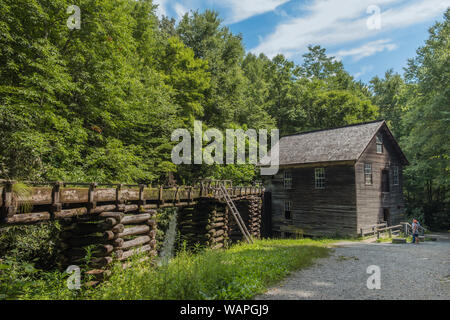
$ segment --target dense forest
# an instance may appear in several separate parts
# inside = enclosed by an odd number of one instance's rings
[[[253,165],[175,166],[170,159],[172,147],[171,134],[176,127],[192,130],[194,119],[202,121],[204,126],[223,130],[227,128],[279,128],[281,135],[380,119],[386,120],[411,163],[405,170],[405,195],[408,213],[424,220],[426,225],[450,229],[449,207],[450,65],[450,9],[445,13],[443,21],[435,23],[429,30],[429,38],[410,60],[403,76],[388,69],[383,78],[375,77],[367,84],[355,80],[345,69],[343,64],[327,54],[323,47],[311,45],[300,66],[280,55],[270,59],[262,54],[258,56],[246,52],[241,35],[233,34],[222,22],[217,13],[210,11],[188,13],[178,22],[167,17],[157,18],[152,0],[50,0],[1,0],[0,8],[0,178],[8,179],[46,181],[60,180],[73,181],[163,183],[169,172],[173,172],[179,183],[190,183],[197,178],[227,178],[239,183],[250,183],[259,177]],[[81,28],[70,30],[67,26],[67,7],[73,3],[81,8]]]

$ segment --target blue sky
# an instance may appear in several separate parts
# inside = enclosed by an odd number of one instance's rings
[[[382,76],[386,70],[391,68],[402,74],[408,58],[414,57],[416,49],[428,38],[428,28],[432,26],[436,20],[442,21],[444,12],[450,5],[450,0],[154,0],[158,4],[157,15],[165,15],[179,19],[184,13],[194,10],[214,9],[219,12],[225,24],[236,34],[242,34],[246,50],[255,54],[262,53],[272,57],[280,52],[300,65],[309,44],[325,46],[328,54],[334,56],[343,62],[345,67],[356,79],[367,82],[375,75]]]

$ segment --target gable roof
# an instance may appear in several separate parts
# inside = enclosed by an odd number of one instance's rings
[[[409,163],[393,137],[384,120],[378,121],[357,124],[331,129],[313,131],[290,135],[282,137],[279,142],[279,166],[286,165],[305,164],[323,162],[348,161],[357,161],[365,150],[372,139],[381,128],[385,126],[387,135],[393,142],[394,147],[400,154],[404,164]],[[262,164],[266,162],[261,160]]]

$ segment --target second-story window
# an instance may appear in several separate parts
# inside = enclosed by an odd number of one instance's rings
[[[284,189],[291,189],[292,187],[292,175],[290,171],[285,171],[284,174]]]
[[[378,134],[376,137],[376,147],[377,151],[376,152],[380,154],[384,153],[383,152],[383,139],[381,134]]]
[[[365,163],[364,165],[364,169],[365,185],[372,185],[372,164],[370,163]]]
[[[284,209],[285,219],[290,219],[288,220],[292,219],[291,208],[292,204],[291,201],[285,200],[284,203]]]
[[[316,168],[315,171],[315,188],[318,189],[324,189],[325,187],[325,168]]]

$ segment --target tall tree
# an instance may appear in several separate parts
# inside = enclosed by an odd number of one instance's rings
[[[447,230],[450,226],[449,199],[450,173],[450,144],[449,140],[450,132],[450,113],[449,109],[450,93],[450,43],[450,8],[445,13],[443,22],[438,22],[429,29],[429,37],[424,46],[418,49],[416,57],[409,60],[405,75],[411,89],[408,113],[404,117],[403,124],[408,135],[401,140],[411,164],[406,170],[406,187],[409,205],[409,209],[420,208],[424,216],[426,224]]]
[[[386,120],[391,130],[398,139],[402,135],[401,124],[401,118],[407,103],[407,87],[402,77],[391,69],[386,72],[384,78],[374,77],[370,82],[370,86],[373,93],[372,102],[379,107],[380,118]]]
[[[208,62],[208,70],[211,76],[210,87],[206,94],[206,100],[204,108],[204,115],[202,119],[209,125],[219,128],[224,128],[228,125],[236,120],[238,110],[244,106],[245,100],[244,89],[245,79],[241,68],[241,64],[244,56],[244,49],[241,36],[237,36],[231,33],[227,27],[221,26],[221,20],[216,12],[207,10],[203,13],[194,12],[190,15],[186,13],[177,27],[177,32],[184,43],[194,51],[195,57],[203,59]]]

